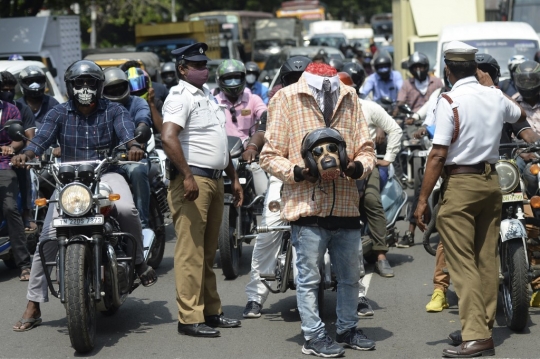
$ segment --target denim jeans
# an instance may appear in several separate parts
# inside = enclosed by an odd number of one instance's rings
[[[292,243],[296,250],[297,256],[296,264],[298,272],[296,294],[297,292],[297,302],[302,322],[301,326],[305,339],[308,340],[326,335],[325,326],[319,315],[317,299],[318,288],[321,278],[318,266],[322,263],[327,247],[331,258],[332,269],[335,273],[338,284],[337,291],[336,320],[337,333],[341,334],[357,326],[358,319],[357,312],[357,301],[359,289],[358,282],[360,278],[358,250],[361,236],[360,230],[353,230],[341,229],[334,231],[326,230],[317,226],[304,226],[292,225]]]
[[[141,160],[141,164],[125,164],[120,167],[120,172],[132,186],[133,198],[140,217],[143,229],[149,227],[150,186],[148,177],[149,167],[146,160]]]

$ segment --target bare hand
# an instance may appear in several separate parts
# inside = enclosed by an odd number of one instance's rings
[[[381,159],[377,160],[377,166],[388,167],[391,163],[391,162],[384,160],[379,160]]]
[[[12,157],[11,162],[13,167],[22,168],[24,167],[26,162],[30,160],[26,154],[20,154]]]
[[[145,153],[143,150],[135,146],[131,146],[128,152],[128,160],[131,161],[140,161],[143,157]]]
[[[55,147],[57,148],[53,148],[52,152],[53,156],[57,157],[57,158],[61,157],[61,147]]]
[[[253,149],[249,148],[245,150],[242,155],[242,159],[247,162],[250,163],[256,160],[257,154],[258,156],[258,151],[257,151]]]
[[[413,125],[414,123],[414,118],[410,117],[408,118],[406,118],[404,122],[406,126],[407,125]]]
[[[236,179],[233,184],[233,189],[234,203],[235,207],[239,207],[242,205],[243,201],[243,189],[238,179]]]
[[[384,144],[386,140],[386,135],[384,131],[380,128],[377,128],[376,130],[376,134],[375,143],[378,145]]]
[[[519,156],[526,162],[530,162],[537,159],[537,157],[533,154],[535,153],[523,153]]]
[[[492,79],[489,75],[490,74],[486,73],[479,69],[477,69],[476,75],[475,75],[481,85],[486,86],[494,86],[493,80]]]
[[[12,147],[10,146],[1,146],[1,151],[3,156],[8,156],[14,154],[14,151]]]
[[[155,95],[155,93],[154,88],[150,87],[148,90],[148,94],[147,101],[149,104],[149,105],[154,103]]]
[[[318,181],[318,177],[311,176],[311,175],[308,168],[303,168],[302,170],[302,174],[305,180],[311,183],[315,183]]]
[[[426,230],[426,225],[424,222],[425,219],[427,222],[428,213],[428,209],[427,204],[428,203],[419,201],[415,211],[414,214],[418,228],[423,232]]]
[[[423,127],[421,128],[413,134],[413,137],[417,139],[419,139],[426,135],[427,131],[427,129]]]
[[[188,200],[189,201],[193,201],[197,199],[199,194],[199,189],[197,184],[193,176],[192,175],[187,177],[186,177],[183,182],[184,186],[184,198]]]

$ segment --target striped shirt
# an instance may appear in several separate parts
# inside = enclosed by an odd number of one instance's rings
[[[294,221],[302,217],[316,216],[323,217],[333,216],[340,217],[359,217],[359,196],[355,181],[348,178],[339,178],[332,182],[321,182],[322,188],[307,181],[294,182],[294,166],[306,167],[300,151],[303,138],[310,130],[325,127],[322,110],[303,76],[298,82],[280,90],[270,101],[268,113],[268,126],[265,135],[265,143],[260,156],[260,164],[263,169],[284,182],[282,194],[282,218],[289,221]],[[373,144],[354,89],[347,86],[340,86],[336,103],[330,125],[341,133],[346,143],[349,160],[360,161],[364,168],[364,178],[375,167],[376,159]]]
[[[61,158],[62,162],[93,160],[100,158],[97,150],[110,150],[120,143],[133,139],[135,126],[125,107],[118,103],[114,103],[104,99],[100,99],[96,110],[87,117],[77,111],[72,101],[67,102],[56,106],[47,113],[40,128],[39,128],[33,141],[40,145],[45,149],[57,141],[61,148]],[[42,154],[44,150],[31,142],[24,150],[33,152],[38,156]]]
[[[0,146],[8,146],[13,142],[9,137],[7,128],[3,128],[8,120],[21,120],[21,115],[19,111],[16,106],[4,101],[0,101],[0,128],[2,128],[2,131],[0,131]],[[10,161],[10,157],[0,155],[0,170],[10,169],[9,163]]]

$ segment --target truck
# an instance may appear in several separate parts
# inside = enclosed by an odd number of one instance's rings
[[[198,21],[190,21],[153,24],[136,24],[135,29],[136,51],[143,52],[154,52],[159,58],[161,63],[173,61],[171,51],[181,47],[190,45],[199,42],[204,42],[209,46],[206,54],[209,58],[216,59],[220,58],[219,35],[219,25],[217,21],[213,20],[200,20]]]
[[[302,25],[299,19],[295,18],[272,18],[270,19],[262,19],[255,21],[253,32],[254,36],[252,48],[252,61],[256,62],[262,70],[266,61],[270,55],[277,53],[285,46],[301,46],[302,42]]]
[[[293,1],[285,1],[281,3],[281,7],[276,12],[276,17],[281,18],[292,17],[300,19],[303,25],[303,34],[304,38],[307,38],[311,23],[316,21],[325,20],[326,18],[326,8],[322,3],[317,0],[297,0]]]
[[[26,60],[34,60],[44,63],[54,78],[63,94],[67,93],[63,74],[72,63],[81,59],[81,40],[79,16],[64,16],[22,17],[0,19],[0,33],[3,39],[0,48],[0,60],[7,60],[12,54],[19,54]]]

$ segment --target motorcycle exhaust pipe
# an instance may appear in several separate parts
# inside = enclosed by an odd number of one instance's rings
[[[144,261],[146,262],[151,251],[153,247],[153,245],[155,238],[155,234],[153,230],[147,228],[142,230],[143,238],[143,253]]]
[[[118,283],[118,264],[116,254],[112,246],[108,245],[106,253],[109,260],[109,264],[111,268],[111,275],[112,295],[113,303],[117,308],[123,304],[119,290]]]

